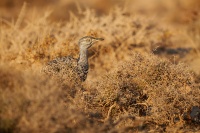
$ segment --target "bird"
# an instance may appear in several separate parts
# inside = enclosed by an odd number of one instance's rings
[[[103,38],[99,38],[91,36],[86,36],[79,39],[78,44],[80,50],[78,58],[73,58],[72,56],[68,56],[58,57],[48,62],[45,66],[43,70],[46,74],[52,75],[56,76],[57,75],[63,76],[62,75],[71,73],[71,72],[76,74],[81,81],[83,82],[86,80],[89,68],[88,59],[88,49],[94,44],[99,41],[103,41],[104,40]]]

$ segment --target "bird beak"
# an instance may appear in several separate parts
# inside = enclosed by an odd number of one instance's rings
[[[96,38],[96,40],[103,41],[105,39],[103,38]]]
[[[96,38],[92,39],[93,44],[94,43],[99,41],[103,41],[105,39],[101,38]]]

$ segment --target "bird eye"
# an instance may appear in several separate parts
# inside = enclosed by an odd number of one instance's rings
[[[88,37],[87,42],[91,42],[91,39],[89,38]]]

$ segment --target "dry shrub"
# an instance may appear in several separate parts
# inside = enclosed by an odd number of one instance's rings
[[[198,13],[191,10],[193,3],[187,9],[192,11],[192,16],[185,15],[184,8],[180,10],[176,7],[178,2],[170,1],[167,7],[164,1],[157,5],[155,2],[148,2],[157,7],[151,10],[145,9],[144,1],[140,3],[142,8],[134,4],[134,8],[130,5],[133,10],[129,10],[128,7],[114,7],[105,10],[109,14],[101,15],[97,15],[94,10],[79,4],[68,1],[61,0],[57,3],[53,3],[61,12],[54,12],[54,15],[63,18],[69,16],[69,20],[64,22],[59,21],[52,17],[50,11],[44,12],[43,4],[49,5],[44,2],[35,1],[30,3],[36,3],[41,4],[41,6],[36,6],[36,11],[32,11],[32,5],[29,3],[22,6],[21,12],[16,22],[9,22],[9,16],[17,16],[15,9],[7,8],[0,19],[0,60],[13,66],[17,67],[19,71],[5,65],[0,65],[0,131],[39,132],[111,132],[144,131],[143,129],[150,131],[156,130],[156,126],[160,127],[162,132],[166,128],[168,131],[178,130],[183,127],[185,122],[183,119],[185,113],[189,112],[191,107],[196,105],[199,106],[199,91],[194,85],[192,73],[182,64],[173,64],[166,60],[150,55],[132,55],[133,51],[138,51],[142,53],[150,53],[158,47],[162,48],[159,55],[168,47],[190,47],[191,42],[196,45],[196,50],[198,53],[199,27]],[[66,56],[71,55],[76,59],[78,56],[78,39],[86,35],[98,35],[100,37],[104,37],[105,41],[95,45],[89,51],[89,57],[90,69],[87,80],[83,84],[74,80],[76,76],[73,72],[65,71],[58,76],[54,78],[39,74],[43,65],[47,62],[58,56]],[[179,18],[174,12],[176,11],[182,12],[184,19],[188,17],[189,22],[193,22],[184,37],[180,33],[186,29],[178,29],[173,25],[165,25],[167,20],[171,17]],[[72,11],[68,11],[68,16],[62,8],[70,10],[65,6],[71,6]],[[169,5],[174,5],[172,11]],[[161,14],[156,17],[155,12]],[[198,76],[195,83],[199,83]],[[178,22],[184,24],[181,19],[176,19],[182,21]],[[171,11],[165,14],[165,10]],[[194,21],[190,20],[193,15]],[[199,2],[195,0],[194,5]],[[17,3],[11,0],[14,5]],[[108,2],[111,6],[113,2]],[[184,7],[187,6],[187,0]],[[53,22],[49,22],[50,18]]]
[[[16,70],[12,67],[8,67],[7,65],[1,65],[0,68],[0,132],[75,132],[79,131],[83,132],[85,131],[89,132],[95,129],[91,126],[95,127],[95,123],[91,120],[84,116],[84,115],[78,107],[80,105],[75,105],[74,102],[70,98],[69,94],[65,93],[66,89],[73,89],[65,87],[65,92],[63,89],[56,81],[54,81],[43,75],[38,74],[34,74],[29,71],[23,72]]]
[[[89,101],[92,102],[91,107],[100,109],[105,119],[105,120],[110,119],[115,122],[125,115],[128,115],[142,118],[143,116],[145,119],[144,123],[148,124],[152,126],[158,125],[164,127],[171,125],[175,126],[178,122],[183,128],[184,122],[184,115],[190,110],[192,106],[199,106],[199,92],[198,88],[193,87],[194,83],[193,76],[186,66],[182,64],[178,64],[176,65],[169,62],[169,61],[158,58],[152,55],[146,55],[134,54],[131,61],[125,62],[120,66],[107,74],[101,78],[96,82],[92,88],[97,91],[93,99]]]
[[[183,64],[174,65],[166,60],[162,60],[152,55],[144,55],[136,54],[132,56],[132,60],[124,63],[104,76],[100,78],[90,86],[84,86],[88,91],[83,91],[81,90],[83,86],[77,86],[74,88],[67,82],[59,85],[56,80],[52,80],[44,75],[38,74],[33,74],[29,69],[23,72],[16,70],[12,67],[5,65],[0,65],[0,106],[0,128],[2,132],[81,132],[108,132],[144,131],[151,130],[163,131],[165,127],[172,126],[175,128],[177,123],[179,123],[178,129],[184,126],[183,116],[191,107],[196,105],[199,106],[199,92],[197,88],[193,87],[194,83],[190,72]],[[151,128],[157,125],[162,128],[160,130]],[[76,91],[73,96],[69,91],[73,89]]]
[[[127,12],[121,7],[116,7],[111,10],[109,14],[104,16],[97,16],[93,10],[88,8],[84,9],[80,8],[81,11],[78,16],[71,12],[69,21],[65,22],[51,23],[48,18],[51,17],[51,12],[47,11],[36,16],[28,17],[21,17],[19,16],[17,25],[2,19],[2,25],[0,25],[3,29],[1,36],[2,50],[0,54],[0,59],[7,62],[21,63],[23,65],[27,67],[31,66],[36,63],[43,64],[58,56],[64,56],[71,55],[76,58],[78,57],[78,47],[77,43],[80,38],[86,35],[98,35],[98,37],[102,37],[106,40],[98,44],[97,44],[89,50],[89,56],[93,58],[89,59],[90,66],[93,70],[88,77],[89,80],[94,76],[100,75],[105,72],[110,70],[116,62],[127,60],[129,59],[133,50],[150,52],[155,49],[158,45],[162,45],[166,46],[171,45],[170,40],[172,39],[165,34],[165,30],[161,27],[158,24],[155,20],[145,18],[141,16],[136,16],[135,14]],[[169,30],[166,34],[172,34]]]

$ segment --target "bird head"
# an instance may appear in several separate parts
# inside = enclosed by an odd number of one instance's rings
[[[99,41],[105,40],[102,38],[98,38],[90,36],[86,36],[82,38],[79,40],[79,47],[88,49],[89,48],[95,43]]]

